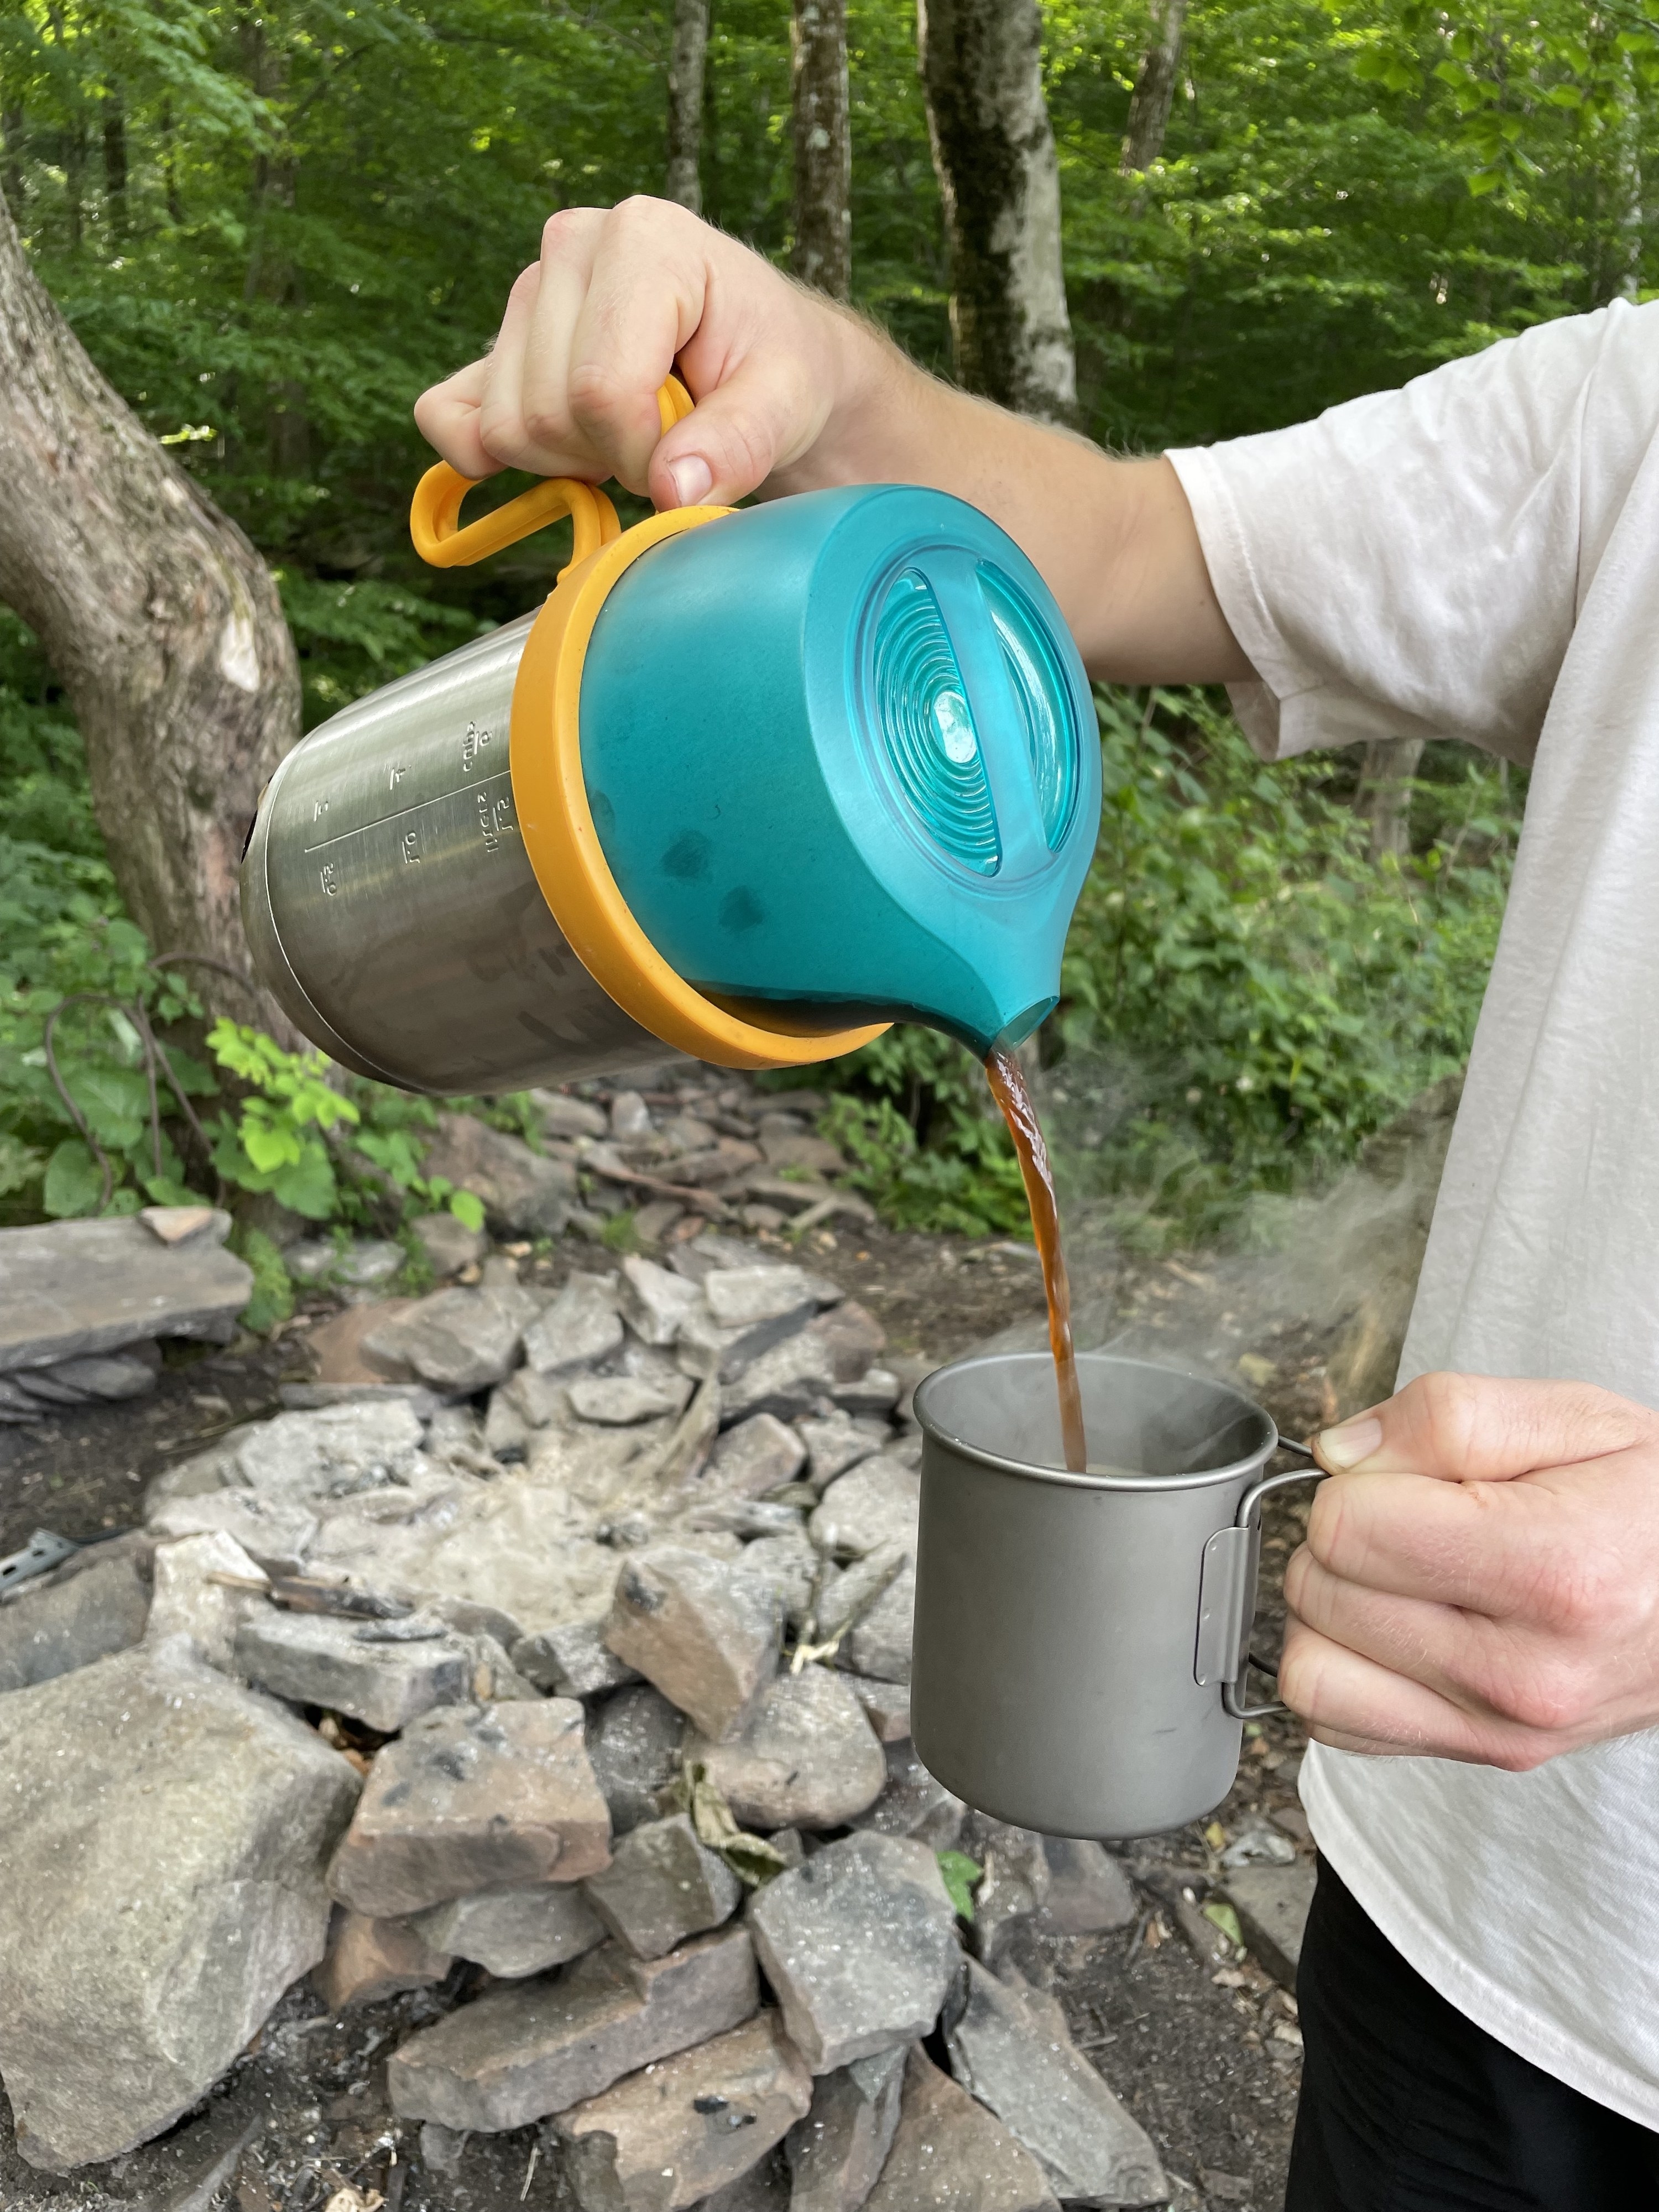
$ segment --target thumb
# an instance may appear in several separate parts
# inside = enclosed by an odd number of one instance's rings
[[[745,362],[696,402],[693,412],[664,434],[653,453],[648,475],[649,493],[659,510],[700,504],[732,504],[760,488],[773,472],[798,458],[817,437],[828,416],[828,404],[816,394],[794,363],[775,354],[769,359],[758,356]]]
[[[1659,1419],[1648,1408],[1592,1385],[1574,1382],[1543,1382],[1438,1372],[1419,1376],[1393,1397],[1316,1437],[1318,1461],[1331,1473],[1413,1474],[1454,1480],[1513,1479],[1540,1469],[1583,1462],[1630,1448],[1659,1434]]]

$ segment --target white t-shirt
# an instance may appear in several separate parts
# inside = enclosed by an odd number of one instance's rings
[[[1171,455],[1190,500],[1221,605],[1261,680],[1233,694],[1250,738],[1268,758],[1373,737],[1450,734],[1534,767],[1517,865],[1402,1360],[1402,1380],[1431,1368],[1591,1382],[1659,1408],[1659,306],[1614,307],[1555,323],[1291,429]],[[1650,2128],[1659,2129],[1659,1729],[1568,1754],[1525,1776],[1429,1759],[1375,1759],[1314,1747],[1303,1767],[1302,1792],[1319,1845],[1393,1944],[1462,2012],[1552,2075]]]

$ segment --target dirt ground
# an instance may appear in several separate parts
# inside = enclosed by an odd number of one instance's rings
[[[0,2207],[102,2212],[120,2205],[152,2212],[319,2212],[343,2185],[382,2194],[387,2212],[547,2212],[562,2206],[556,2156],[539,2128],[470,2139],[453,2168],[437,2166],[386,2102],[385,2059],[410,2027],[471,1995],[483,1970],[461,1966],[446,1984],[331,2020],[305,1984],[295,1988],[220,2088],[165,2139],[105,2166],[61,2178],[38,2173],[17,2159],[0,2097]],[[1241,1967],[1198,1955],[1207,1929],[1180,1894],[1215,1871],[1217,1830],[1192,1829],[1127,1848],[1144,1906],[1135,1927],[1100,1937],[1029,1939],[1020,1963],[1061,1999],[1079,2041],[1152,2135],[1170,2174],[1172,2205],[1273,2212],[1281,2201],[1300,2063],[1294,2004],[1252,1961]],[[276,1341],[173,1350],[150,1400],[0,1431],[0,1555],[18,1547],[40,1525],[85,1539],[134,1524],[147,1481],[236,1422],[275,1410],[283,1376],[303,1376],[305,1331],[331,1305],[310,1298]],[[1198,1359],[1255,1389],[1285,1432],[1305,1436],[1327,1413],[1319,1338],[1306,1327],[1254,1337],[1236,1279],[1188,1264],[1112,1259],[1079,1270],[1079,1339]],[[820,1233],[809,1256],[878,1314],[896,1352],[945,1360],[996,1332],[1040,1322],[1044,1308],[1035,1260],[1016,1249],[975,1247],[962,1240],[843,1228]],[[1293,1784],[1303,1744],[1293,1723],[1275,1718],[1252,1730],[1236,1789],[1217,1814],[1223,1839],[1264,1816],[1309,1850]],[[1299,1535],[1307,1508],[1294,1495],[1270,1499],[1263,1578],[1272,1583]],[[590,1249],[565,1245],[532,1267],[541,1280],[596,1262]],[[1281,1608],[1270,1594],[1257,1626],[1257,1649],[1276,1648]]]

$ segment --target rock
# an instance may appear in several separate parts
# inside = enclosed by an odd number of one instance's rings
[[[504,1464],[520,1462],[526,1459],[532,1437],[532,1425],[525,1419],[509,1392],[511,1385],[499,1386],[491,1392],[483,1427],[483,1445],[491,1456]]]
[[[710,2192],[702,2201],[697,2212],[790,2212],[791,2188],[788,2170],[781,2148],[776,2148],[745,2174],[720,2190]]]
[[[576,1175],[569,1162],[536,1154],[521,1139],[493,1129],[471,1115],[441,1113],[437,1134],[427,1150],[422,1172],[428,1179],[441,1176],[458,1187],[471,1191],[482,1200],[490,1218],[503,1229],[521,1235],[558,1235],[576,1194]]]
[[[503,1381],[517,1362],[523,1322],[493,1290],[453,1288],[434,1292],[363,1339],[363,1349],[370,1357],[399,1363],[435,1389],[469,1394]]]
[[[475,1962],[501,1978],[520,1978],[544,1972],[586,1953],[605,1940],[607,1930],[579,1885],[545,1882],[485,1890],[431,1907],[408,1923],[434,1948]]]
[[[624,1426],[654,1419],[678,1416],[690,1399],[693,1387],[690,1379],[678,1374],[652,1379],[626,1376],[581,1378],[568,1384],[568,1398],[573,1409],[580,1419],[605,1425]]]
[[[842,1302],[833,1311],[819,1315],[811,1325],[811,1332],[828,1346],[831,1357],[833,1382],[842,1386],[857,1381],[886,1346],[885,1330],[868,1309],[853,1299]]]
[[[817,1640],[827,1643],[841,1638],[872,1610],[877,1601],[908,1564],[909,1552],[901,1541],[888,1541],[840,1571],[827,1572],[819,1593],[817,1612]]]
[[[285,1412],[235,1432],[233,1474],[255,1491],[311,1501],[319,1496],[336,1495],[406,1477],[412,1468],[424,1433],[416,1407],[403,1396],[351,1400],[316,1410]]]
[[[872,1365],[857,1381],[836,1384],[832,1394],[834,1404],[854,1418],[886,1418],[895,1413],[904,1388],[897,1372]]]
[[[1258,1820],[1243,1826],[1219,1855],[1222,1869],[1231,1870],[1255,1864],[1288,1865],[1294,1863],[1296,1854],[1293,1843],[1284,1833]]]
[[[603,1620],[572,1623],[520,1638],[510,1646],[511,1662],[523,1674],[542,1692],[567,1698],[588,1698],[641,1679],[637,1671],[612,1652],[603,1640]]]
[[[652,1128],[649,1113],[640,1093],[634,1091],[623,1091],[614,1094],[611,1104],[609,1127],[611,1134],[620,1139],[629,1140],[649,1135]]]
[[[747,1367],[728,1391],[726,1410],[728,1421],[744,1419],[758,1413],[769,1412],[786,1421],[816,1412],[835,1383],[832,1355],[823,1339],[809,1325],[760,1355]]]
[[[428,2121],[421,2126],[418,2141],[422,2164],[435,2174],[453,2174],[458,2171],[470,2139],[470,2130],[456,2130],[445,2128],[439,2123]]]
[[[166,1498],[146,1516],[149,1532],[158,1539],[166,1540],[219,1531],[228,1534],[268,1574],[293,1574],[299,1570],[319,1529],[317,1516],[298,1504],[246,1490],[222,1489],[199,1495]]]
[[[568,1139],[603,1136],[610,1126],[605,1111],[590,1102],[545,1089],[537,1089],[529,1095],[541,1116],[544,1131],[548,1136]]]
[[[623,1345],[625,1332],[618,1310],[618,1285],[616,1278],[574,1272],[556,1296],[525,1332],[524,1346],[526,1364],[545,1377],[554,1378],[574,1374],[616,1352]]]
[[[232,1647],[234,1668],[257,1685],[295,1704],[318,1706],[361,1720],[381,1733],[392,1734],[434,1706],[452,1705],[471,1695],[471,1673],[468,1653],[458,1639],[441,1632],[428,1639],[410,1642],[366,1640],[376,1624],[321,1614],[280,1612],[268,1606],[240,1625]]]
[[[447,1211],[418,1215],[409,1224],[434,1274],[441,1279],[458,1274],[466,1267],[480,1264],[490,1249],[487,1233],[469,1229],[455,1215]]]
[[[813,1593],[820,1564],[819,1556],[801,1529],[799,1516],[788,1515],[794,1526],[787,1532],[765,1535],[746,1544],[742,1557],[744,1570],[763,1577],[772,1587],[788,1626],[799,1632],[803,1627],[811,1610]]]
[[[820,1492],[838,1475],[878,1452],[890,1436],[884,1425],[861,1425],[839,1407],[830,1418],[801,1420],[797,1432],[807,1450],[811,1481]]]
[[[682,1368],[700,1376],[711,1373],[724,1384],[736,1383],[764,1353],[801,1331],[812,1316],[814,1307],[809,1300],[793,1306],[781,1315],[744,1326],[721,1326],[702,1305],[695,1306],[681,1319],[675,1339]]]
[[[1310,1860],[1298,1860],[1294,1865],[1246,1867],[1228,1875],[1224,1893],[1237,1911],[1247,1944],[1284,1989],[1294,1992],[1302,1940],[1316,1885],[1316,1866]]]
[[[753,2168],[807,2110],[811,2100],[811,2078],[770,2010],[706,2044],[635,2075],[563,2113],[558,2127],[568,2180],[582,2212],[683,2212]]]
[[[910,1693],[908,1685],[849,1674],[848,1680],[865,1710],[873,1732],[884,1746],[907,1740],[910,1735]]]
[[[663,1956],[687,1936],[720,1926],[735,1911],[743,1887],[723,1859],[700,1842],[688,1816],[682,1814],[637,1825],[617,1843],[610,1868],[587,1879],[586,1893],[605,1923],[635,1956],[649,1960]]]
[[[953,1911],[933,1854],[915,1841],[858,1833],[825,1846],[799,1867],[778,1876],[750,1897],[747,1916],[761,1965],[779,1998],[789,2033],[817,2075],[928,2034],[960,1965]]]
[[[920,1510],[921,1474],[891,1455],[884,1455],[857,1465],[830,1485],[807,1525],[813,1541],[831,1558],[855,1560],[895,1542],[914,1558]]]
[[[590,1760],[611,1812],[614,1833],[620,1835],[659,1814],[659,1796],[680,1772],[682,1747],[688,1724],[684,1716],[655,1688],[624,1688],[601,1705],[587,1735]]]
[[[993,2116],[918,2050],[907,2061],[899,2123],[886,2163],[866,2206],[866,2212],[1058,2212],[1058,2205],[1036,2160]]]
[[[769,1413],[753,1415],[724,1431],[712,1451],[707,1468],[696,1488],[699,1498],[717,1492],[723,1497],[758,1497],[793,1480],[805,1463],[808,1454],[801,1436]]]
[[[312,1972],[312,1984],[331,2011],[338,2012],[349,2005],[376,2002],[396,1992],[431,1984],[446,1978],[452,1962],[450,1956],[428,1942],[415,1924],[400,1919],[374,1918],[343,1908],[336,1908],[326,1957]]]
[[[78,1405],[94,1402],[118,1402],[149,1394],[155,1386],[160,1364],[159,1346],[151,1340],[119,1352],[89,1355],[55,1362],[47,1366],[15,1369],[3,1378],[9,1392],[19,1392],[36,1403],[40,1413],[58,1405]]]
[[[632,1255],[622,1262],[623,1289],[620,1301],[624,1317],[646,1344],[666,1347],[674,1344],[683,1318],[704,1304],[699,1287],[647,1260]]]
[[[927,1771],[908,1740],[888,1744],[885,1753],[887,1783],[882,1793],[855,1824],[861,1828],[884,1834],[915,1837],[936,1852],[954,1847],[958,1839],[967,1807]]]
[[[366,1339],[411,1310],[418,1301],[402,1297],[363,1301],[316,1322],[306,1332],[306,1349],[316,1382],[325,1385],[349,1386],[392,1382],[414,1384],[413,1374],[396,1358],[372,1354],[366,1350]]]
[[[765,1830],[790,1826],[817,1830],[844,1825],[872,1805],[887,1782],[886,1763],[858,1699],[842,1676],[823,1667],[808,1664],[799,1674],[784,1673],[767,1686],[753,1713],[733,1738],[723,1742],[695,1738],[685,1747],[688,1759],[704,1761],[710,1779],[726,1798],[739,1825]]]
[[[703,1283],[703,1295],[714,1322],[725,1328],[743,1328],[779,1319],[817,1303],[805,1273],[799,1267],[785,1265],[712,1269]]]
[[[218,1212],[198,1235],[169,1246],[133,1217],[58,1221],[36,1227],[0,1230],[0,1374],[115,1351],[137,1341],[168,1335],[228,1342],[253,1286],[251,1269],[221,1247],[231,1224],[228,1214]]]
[[[151,1602],[149,1562],[125,1547],[111,1557],[106,1546],[97,1546],[69,1560],[47,1584],[24,1584],[0,1605],[0,1692],[15,1691],[45,1682],[137,1644],[143,1636]]]
[[[911,1671],[915,1590],[915,1565],[908,1565],[848,1630],[842,1641],[839,1656],[852,1671],[866,1676],[895,1683],[908,1684]]]
[[[746,1930],[737,1927],[696,1941],[659,1961],[634,1960],[619,1945],[605,1944],[556,1976],[489,1993],[407,2040],[389,2061],[388,2086],[393,2109],[404,2118],[431,2119],[450,2127],[496,2131],[515,2128],[598,2095],[623,2076],[737,2027],[757,2012],[759,1991],[753,1950]]]
[[[969,1938],[978,1957],[992,1966],[1001,1958],[1017,1924],[1037,1915],[1046,1904],[1051,1880],[1043,1838],[1034,1832],[1001,1822],[975,1811],[967,1817],[960,1840],[961,1848],[981,1864],[984,1873],[975,1892],[975,1915]]]
[[[860,2212],[878,2178],[897,2128],[905,2069],[906,2048],[901,2045],[819,2076],[814,2085],[811,2111],[789,2132],[786,2147],[793,2183],[790,2212]]]
[[[287,1249],[283,1261],[291,1279],[303,1283],[336,1282],[356,1287],[368,1287],[396,1275],[405,1264],[407,1256],[402,1246],[389,1240],[356,1240],[342,1248],[330,1240],[305,1238]]]
[[[405,1913],[482,1889],[552,1881],[574,1883],[609,1863],[610,1820],[582,1742],[582,1708],[571,1699],[434,1710],[376,1755],[355,1816],[328,1874],[332,1894],[360,1911],[380,1916]]]
[[[969,1961],[962,2008],[947,2016],[946,2039],[955,2076],[1037,2160],[1056,2196],[1071,2203],[1096,2207],[1139,2206],[1165,2200],[1169,2188],[1151,2140],[1073,2043],[1059,2002],[1023,1985],[1006,1985],[976,1962]]]
[[[234,1638],[240,1626],[254,1611],[265,1609],[260,1589],[267,1583],[264,1571],[229,1534],[216,1531],[157,1545],[153,1563],[154,1591],[144,1633],[152,1640],[179,1633],[187,1634],[203,1657],[222,1670],[232,1668]],[[257,1585],[251,1590],[216,1578],[227,1577]],[[0,1610],[0,1631],[4,1631],[5,1615]]]
[[[605,1638],[608,1645],[691,1717],[702,1735],[717,1741],[737,1728],[775,1668],[779,1648],[780,1612],[774,1591],[762,1577],[744,1572],[741,1566],[677,1547],[659,1547],[629,1556],[618,1576]]]
[[[1044,1837],[1042,1844],[1051,1876],[1044,1909],[1047,1923],[1065,1934],[1078,1936],[1133,1925],[1138,1916],[1139,1905],[1133,1886],[1124,1866],[1097,1841]]]
[[[797,1168],[816,1176],[831,1176],[842,1172],[848,1165],[844,1156],[833,1142],[806,1133],[763,1133],[760,1145],[769,1166],[777,1172]]]
[[[196,1241],[222,1242],[228,1230],[228,1218],[210,1206],[200,1205],[180,1206],[150,1206],[139,1208],[137,1218],[156,1239],[169,1249]]]
[[[322,1873],[359,1788],[351,1766],[298,1720],[208,1667],[181,1638],[136,1646],[63,1678],[0,1698],[0,1832],[5,1835],[5,1881],[0,1887],[0,2061],[24,2157],[51,2172],[116,2155],[171,2125],[234,2060],[286,1987],[323,1958],[330,1912]]]

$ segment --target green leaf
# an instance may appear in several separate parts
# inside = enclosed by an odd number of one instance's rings
[[[982,1877],[983,1867],[966,1854],[951,1849],[937,1854],[938,1862],[944,1883],[955,1911],[960,1917],[971,1923],[975,1917],[972,1889]]]
[[[46,1155],[40,1148],[25,1143],[14,1136],[0,1131],[0,1195],[7,1195],[27,1188],[40,1178],[46,1165]]]
[[[52,1153],[46,1170],[43,1199],[45,1212],[53,1218],[82,1218],[98,1212],[104,1188],[104,1176],[89,1147],[78,1137],[61,1142]]]
[[[95,1138],[108,1148],[123,1150],[138,1143],[149,1127],[149,1094],[144,1077],[139,1072],[109,1064],[82,1064],[66,1077],[68,1086]]]
[[[271,1177],[270,1189],[279,1203],[311,1219],[326,1220],[334,1213],[338,1191],[332,1166],[324,1146],[315,1139],[304,1141],[296,1163],[281,1169]]]
[[[1202,1915],[1218,1929],[1237,1948],[1242,1951],[1245,1947],[1241,1926],[1234,1906],[1224,1900],[1216,1899],[1205,1903],[1200,1909]]]
[[[475,1232],[482,1231],[485,1218],[485,1211],[482,1201],[474,1193],[463,1189],[456,1189],[450,1194],[447,1202],[449,1212],[468,1229]]]

